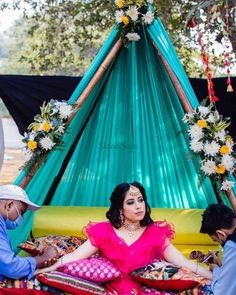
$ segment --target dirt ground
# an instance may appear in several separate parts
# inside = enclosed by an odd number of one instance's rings
[[[6,184],[10,184],[14,181],[17,176],[19,172],[19,168],[23,165],[24,161],[24,156],[21,149],[13,149],[7,148],[9,149],[5,149],[4,160],[2,169],[0,173],[0,183],[1,185]]]

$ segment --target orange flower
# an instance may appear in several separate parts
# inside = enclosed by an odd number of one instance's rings
[[[126,16],[122,16],[122,21],[126,27],[129,23],[129,18]]]
[[[51,130],[52,126],[51,124],[46,121],[45,120],[42,124],[43,131],[47,132],[47,133]]]
[[[117,0],[117,5],[120,10],[124,5],[124,1],[122,0]]]
[[[223,145],[220,149],[220,153],[223,155],[228,154],[230,153],[230,149],[227,145]]]
[[[218,165],[216,169],[216,173],[219,174],[224,174],[225,172],[225,167],[222,165]]]
[[[206,128],[207,126],[207,122],[204,120],[199,120],[198,119],[197,124],[200,128]]]
[[[37,142],[33,140],[29,140],[27,144],[28,148],[33,151],[37,148]]]

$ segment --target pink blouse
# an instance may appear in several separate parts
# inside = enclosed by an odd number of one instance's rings
[[[108,222],[91,223],[86,226],[85,230],[93,246],[99,249],[102,255],[110,261],[120,270],[122,274],[120,278],[109,283],[109,287],[110,287],[117,291],[119,295],[129,295],[144,294],[142,291],[141,285],[130,276],[130,273],[136,269],[146,265],[154,259],[163,259],[163,252],[170,243],[170,239],[174,238],[174,230],[169,224],[164,221],[158,221],[146,227],[146,228],[140,237],[130,245],[127,245],[125,241],[120,237],[117,234],[111,223],[107,221]]]

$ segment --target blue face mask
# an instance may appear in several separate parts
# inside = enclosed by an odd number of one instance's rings
[[[23,218],[19,212],[16,206],[15,207],[18,214],[18,217],[13,221],[8,218],[8,211],[7,214],[7,219],[5,221],[6,228],[10,230],[14,230],[16,228],[22,223],[23,219]]]

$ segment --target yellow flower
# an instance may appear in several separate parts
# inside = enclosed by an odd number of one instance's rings
[[[39,125],[37,124],[33,126],[33,130],[36,131],[38,131],[39,127]]]
[[[222,165],[218,165],[216,169],[216,173],[219,174],[224,174],[225,172],[225,167]]]
[[[197,124],[200,128],[206,128],[207,126],[207,122],[204,120],[199,120],[198,119]]]
[[[125,23],[123,24],[127,26],[129,23],[129,18],[126,16],[122,16],[122,22]]]
[[[34,150],[37,148],[37,142],[33,140],[29,140],[27,144],[28,148],[33,151]]]
[[[48,132],[52,129],[52,125],[46,121],[45,120],[42,124],[43,131]]]
[[[120,10],[124,5],[124,1],[122,0],[117,0],[117,5]]]
[[[230,149],[227,145],[223,145],[222,147],[221,145],[220,152],[222,155],[229,154],[230,153]]]

